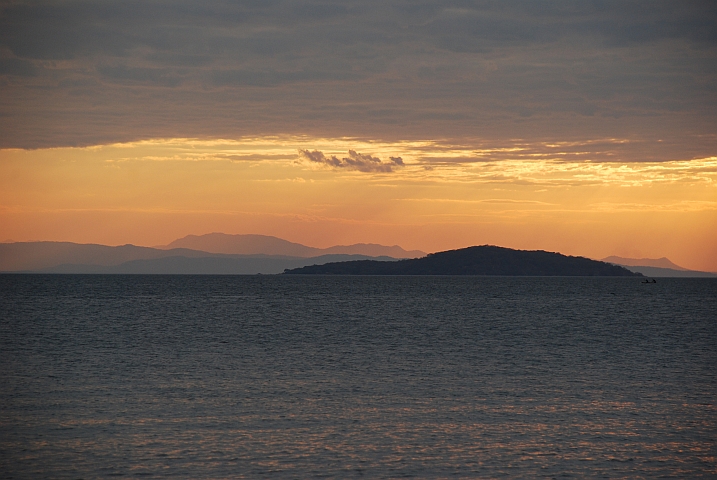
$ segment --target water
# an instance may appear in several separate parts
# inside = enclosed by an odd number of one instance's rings
[[[69,478],[173,476],[196,478],[421,477],[717,477],[717,281],[709,279],[663,279],[648,286],[633,278],[352,277],[0,275],[0,478]]]

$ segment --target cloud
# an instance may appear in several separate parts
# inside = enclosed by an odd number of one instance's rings
[[[181,82],[181,77],[174,72],[168,69],[142,68],[128,68],[124,66],[101,66],[96,70],[106,79],[122,83],[126,83],[147,84],[165,86],[178,86]]]
[[[349,157],[339,158],[333,155],[327,157],[323,152],[316,150],[312,151],[299,149],[299,159],[314,164],[321,164],[340,169],[355,170],[363,172],[392,172],[394,167],[403,167],[404,163],[401,157],[389,157],[389,162],[383,162],[380,158],[365,154],[360,154],[353,150],[348,151]]]
[[[275,86],[283,84],[300,83],[304,83],[316,81],[325,81],[329,79],[340,80],[357,77],[342,71],[327,71],[330,69],[324,69],[324,71],[318,70],[284,71],[264,71],[260,72],[256,71],[224,70],[212,72],[211,79],[212,86],[256,86],[260,87]]]
[[[295,134],[326,138],[358,137],[385,140],[466,138],[554,140],[623,135],[637,140],[672,139],[680,148],[698,150],[697,156],[713,154],[712,146],[695,140],[697,135],[715,132],[717,104],[717,2],[693,0],[602,0],[593,2],[445,0],[353,0],[347,3],[324,0],[262,0],[199,2],[192,0],[7,0],[0,5],[0,147],[41,147],[109,143],[149,138],[186,137],[237,138],[241,136]]]
[[[29,77],[36,76],[37,69],[34,66],[32,62],[15,58],[10,58],[6,59],[0,59],[0,75],[9,75]]]

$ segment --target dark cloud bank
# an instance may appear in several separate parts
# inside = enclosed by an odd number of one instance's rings
[[[682,158],[715,154],[717,95],[717,3],[709,1],[371,1],[334,2],[269,0],[234,2],[142,1],[67,1],[7,1],[0,4],[0,147],[32,147],[83,145],[157,137],[232,137],[271,134],[371,137],[386,140],[431,138],[560,140],[621,137],[642,145],[639,151],[627,151],[624,159]],[[341,166],[353,165],[341,158]]]

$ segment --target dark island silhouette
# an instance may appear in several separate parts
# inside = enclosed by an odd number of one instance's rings
[[[623,267],[582,257],[575,257],[544,251],[526,251],[486,245],[434,253],[418,259],[409,259],[391,262],[368,260],[337,262],[285,270],[284,274],[355,275],[480,275],[515,276],[642,276]]]

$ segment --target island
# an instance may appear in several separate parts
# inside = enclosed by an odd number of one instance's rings
[[[539,250],[535,251],[517,250],[498,246],[484,245],[433,253],[421,258],[389,262],[372,260],[364,260],[336,262],[285,270],[283,274],[348,275],[473,275],[498,276],[642,276],[623,267],[582,257],[577,257]]]

